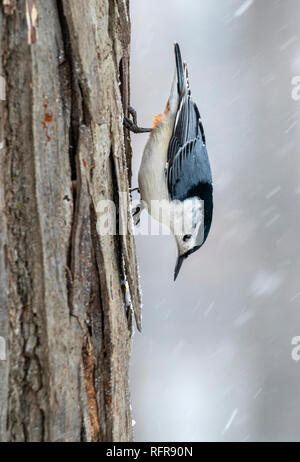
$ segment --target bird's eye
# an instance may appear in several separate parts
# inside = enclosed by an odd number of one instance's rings
[[[184,236],[183,239],[184,242],[188,241],[192,236],[189,234],[188,234]]]

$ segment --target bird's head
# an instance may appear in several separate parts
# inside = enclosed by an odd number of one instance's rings
[[[175,236],[176,241],[178,250],[178,256],[175,268],[174,275],[174,282],[178,275],[184,260],[190,255],[196,251],[202,246],[204,242],[204,238],[203,227],[197,230],[191,231],[191,234],[186,234],[182,236]]]
[[[204,227],[204,201],[198,198],[193,198],[174,205],[173,222],[173,231],[177,246],[178,252],[178,256],[174,276],[174,280],[176,280],[183,262],[186,258],[200,248],[204,242],[205,238]]]

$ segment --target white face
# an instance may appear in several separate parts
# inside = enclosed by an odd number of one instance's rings
[[[178,250],[178,256],[183,255],[197,246],[199,246],[203,243],[204,237],[204,201],[194,197],[195,198],[188,199],[183,202],[177,201],[172,205],[172,231],[176,239]]]

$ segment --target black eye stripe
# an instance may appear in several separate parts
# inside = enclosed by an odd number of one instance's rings
[[[185,242],[189,240],[192,236],[189,234],[187,236],[186,234],[183,238],[184,243]]]

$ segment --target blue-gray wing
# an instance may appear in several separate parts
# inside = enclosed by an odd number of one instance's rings
[[[211,171],[205,141],[205,135],[197,106],[193,102],[190,95],[186,94],[182,98],[175,122],[172,136],[169,144],[168,153],[167,180],[169,194],[172,200],[183,200],[194,195],[193,191],[199,187],[199,184],[212,184]]]

